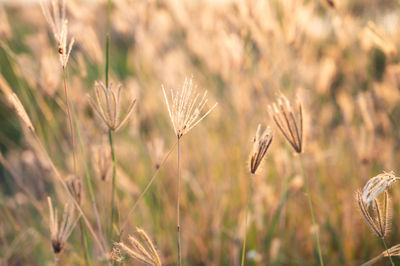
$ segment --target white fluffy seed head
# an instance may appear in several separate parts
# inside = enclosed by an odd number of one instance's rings
[[[376,198],[392,184],[396,181],[400,179],[400,178],[395,176],[393,172],[393,171],[389,172],[384,172],[372,178],[367,182],[362,191],[362,199],[364,203],[368,208],[372,202],[373,203]]]

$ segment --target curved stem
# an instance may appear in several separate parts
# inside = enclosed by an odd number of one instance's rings
[[[324,264],[321,251],[319,237],[318,229],[316,225],[315,217],[314,213],[313,208],[309,186],[307,174],[304,167],[303,160],[301,154],[299,154],[300,158],[300,161],[304,179],[305,186],[308,202],[309,207],[312,220],[313,227],[315,231],[314,232],[316,245],[317,247],[318,254],[320,265],[323,266]]]
[[[242,250],[241,266],[244,266],[245,257],[246,251],[245,253],[246,248],[247,230],[248,213],[250,208],[251,199],[252,191],[252,176],[251,176],[249,184],[247,199],[247,204],[245,216],[245,231]]]
[[[388,248],[384,239],[385,238],[381,238],[381,239],[386,250],[390,261],[392,266],[393,266],[395,265],[389,252]]]
[[[177,197],[177,239],[178,257],[178,266],[182,265],[181,264],[181,252],[180,233],[180,186],[181,180],[180,175],[180,139],[178,136],[178,178]]]

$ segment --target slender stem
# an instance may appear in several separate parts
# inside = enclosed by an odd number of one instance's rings
[[[113,172],[112,179],[111,204],[111,208],[110,227],[109,238],[112,246],[113,229],[114,215],[114,203],[115,193],[116,173],[116,158],[113,144],[112,133],[110,128],[108,134],[109,138],[109,142],[111,150],[112,159],[113,163]]]
[[[82,247],[84,251],[84,255],[86,263],[86,265],[92,265],[89,251],[87,237],[84,226],[84,222],[80,219],[79,221],[79,225],[81,234],[81,239]]]
[[[374,264],[378,261],[384,257],[384,255],[383,254],[379,254],[379,255],[372,259],[360,265],[361,266],[369,266]]]
[[[101,225],[99,215],[97,208],[95,196],[91,178],[87,164],[86,159],[83,143],[79,128],[79,125],[74,106],[72,106],[72,112],[74,117],[77,136],[77,138],[82,158],[82,162],[85,170],[85,177],[89,192],[91,203],[92,201],[92,206],[96,221],[96,223],[100,237],[103,248],[104,250],[104,239]]]
[[[76,176],[77,172],[77,164],[75,150],[75,140],[73,127],[71,113],[69,101],[70,101],[69,98],[67,85],[66,78],[66,71],[64,66],[63,68],[63,75],[64,87],[65,99],[67,106],[67,115],[69,123],[69,127],[72,141],[72,148],[74,164],[74,173]]]
[[[107,17],[107,23],[106,42],[106,56],[105,71],[105,75],[106,85],[108,88],[109,82],[109,55],[110,37],[110,22],[111,4],[111,0],[108,0]]]
[[[245,230],[243,244],[242,251],[241,266],[245,265],[244,264],[245,258],[246,251],[245,253],[246,248],[247,230],[248,213],[250,208],[251,199],[252,191],[252,181],[253,175],[251,175],[248,189],[247,201],[247,205],[245,215]]]
[[[178,178],[177,197],[177,239],[178,257],[178,266],[182,265],[181,264],[181,252],[180,233],[180,186],[181,182],[180,163],[180,139],[178,136]]]
[[[392,266],[393,266],[395,265],[390,254],[387,246],[385,241],[383,237],[381,239],[386,250],[390,261]]]
[[[125,218],[123,223],[121,227],[121,231],[123,231],[124,228],[129,220],[129,216],[131,215],[138,205],[151,186],[160,170],[165,163],[168,158],[174,149],[177,144],[178,141],[176,141],[172,147],[164,157],[159,166],[153,174],[149,182],[146,186],[145,188],[139,196],[136,201],[132,208],[131,208]]]
[[[309,207],[312,220],[313,227],[314,231],[315,239],[316,244],[319,258],[320,265],[323,266],[324,264],[321,251],[319,238],[318,229],[316,225],[315,217],[314,213],[313,208],[309,186],[307,174],[305,170],[303,160],[301,155],[299,153],[300,159],[300,161],[303,174],[306,192]]]

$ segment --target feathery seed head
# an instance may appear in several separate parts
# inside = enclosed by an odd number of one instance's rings
[[[161,262],[156,250],[152,242],[148,236],[145,231],[139,228],[136,228],[138,237],[139,235],[139,240],[132,236],[129,236],[129,240],[131,243],[130,247],[126,245],[122,242],[115,243],[115,247],[124,251],[132,258],[137,260],[147,265],[157,266],[161,266]]]
[[[79,214],[75,219],[75,209],[73,203],[69,203],[65,204],[63,217],[61,223],[59,225],[57,210],[53,208],[52,203],[50,197],[48,197],[48,202],[50,213],[50,222],[49,224],[51,236],[51,240],[54,253],[57,254],[61,252],[68,238],[72,232],[76,224],[80,217]]]
[[[391,204],[388,192],[385,189],[382,202],[379,202],[377,198],[374,199],[374,204],[367,206],[363,200],[361,191],[356,191],[356,200],[361,211],[363,217],[366,222],[373,232],[380,238],[384,238],[388,233],[390,229],[391,215]]]
[[[393,171],[389,172],[384,172],[372,178],[367,182],[362,191],[362,199],[364,203],[368,208],[372,202],[373,203],[376,198],[392,184],[396,181],[400,179],[400,178],[395,176]]]
[[[127,122],[129,118],[133,111],[136,101],[136,99],[132,99],[130,104],[126,113],[120,121],[120,103],[121,85],[118,86],[117,90],[112,90],[112,84],[111,82],[107,88],[101,81],[96,81],[94,86],[95,94],[95,100],[89,97],[91,105],[97,116],[106,124],[108,128],[115,132],[121,129]]]
[[[163,85],[162,88],[167,106],[169,114],[176,136],[180,138],[187,133],[199,123],[203,119],[216,107],[217,103],[216,103],[201,117],[201,112],[208,100],[206,96],[207,96],[207,91],[205,91],[202,97],[200,93],[197,93],[192,81],[192,78],[188,79],[186,77],[181,90],[179,91],[171,89],[171,104],[169,101]]]
[[[66,0],[51,0],[50,4],[44,4],[43,0],[40,4],[44,15],[44,16],[52,31],[55,39],[57,42],[57,49],[62,67],[65,68],[67,64],[73,45],[75,41],[73,37],[70,41],[69,44],[67,39],[68,35],[68,21],[66,18]]]
[[[269,126],[264,130],[262,134],[261,133],[261,124],[259,124],[257,130],[256,134],[253,140],[253,149],[251,155],[250,166],[250,170],[253,175],[256,171],[261,162],[269,147],[272,141],[273,137],[273,135],[271,131]]]
[[[268,106],[269,113],[275,122],[277,126],[285,138],[294,149],[297,153],[301,153],[303,149],[303,119],[301,102],[298,99],[297,104],[298,111],[296,115],[292,106],[286,97],[282,94],[280,94],[276,102]]]

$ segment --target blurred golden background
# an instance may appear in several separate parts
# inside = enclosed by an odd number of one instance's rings
[[[184,265],[239,265],[245,228],[245,214],[250,177],[253,185],[247,228],[246,265],[319,265],[312,232],[318,229],[325,265],[358,265],[378,255],[385,249],[365,223],[354,200],[355,191],[363,186],[368,179],[384,171],[398,171],[400,156],[400,59],[398,51],[400,43],[399,1],[344,0],[315,1],[297,0],[230,0],[218,1],[182,0],[111,0],[110,19],[109,79],[115,87],[122,83],[121,107],[123,115],[133,97],[137,101],[127,125],[113,135],[116,158],[116,205],[118,221],[115,236],[119,235],[120,224],[129,219],[119,241],[125,241],[139,226],[149,235],[164,265],[176,265],[176,213],[177,161],[176,140],[161,87],[179,89],[186,78],[192,76],[199,92],[208,91],[208,109],[217,101],[219,105],[196,127],[183,137],[181,143],[181,193],[182,260]],[[46,152],[65,181],[74,174],[74,162],[64,94],[63,71],[58,58],[59,49],[38,3],[7,1],[0,3],[0,148],[0,265],[87,265],[88,261],[82,247],[81,230],[85,223],[75,228],[55,262],[49,227],[48,195],[59,212],[60,220],[68,195],[56,176]],[[81,182],[81,208],[98,237],[108,239],[112,177],[112,164],[106,128],[90,106],[88,96],[94,97],[94,81],[105,81],[107,17],[107,2],[68,0],[66,7],[68,23],[68,40],[75,38],[66,72],[75,131],[76,175]],[[268,114],[268,105],[273,103],[280,92],[293,102],[298,96],[302,103],[304,119],[304,150],[302,156],[308,177],[318,228],[312,227],[299,161]],[[275,137],[255,177],[250,176],[249,157],[257,124],[270,125]],[[395,184],[390,191],[393,202],[393,223],[391,233],[386,239],[389,247],[400,243],[399,218],[400,197]],[[17,113],[8,105],[5,86],[17,95],[31,120],[38,138],[22,124]],[[106,253],[99,247],[91,234],[87,231],[87,247],[92,265],[104,265],[111,256],[110,243],[105,244]],[[159,174],[132,214],[126,216],[155,172]],[[103,233],[99,233],[87,179],[92,181],[94,196]],[[142,265],[130,257],[123,261],[129,265]],[[163,164],[162,159],[172,148],[172,153]],[[377,263],[390,263],[385,259]]]

